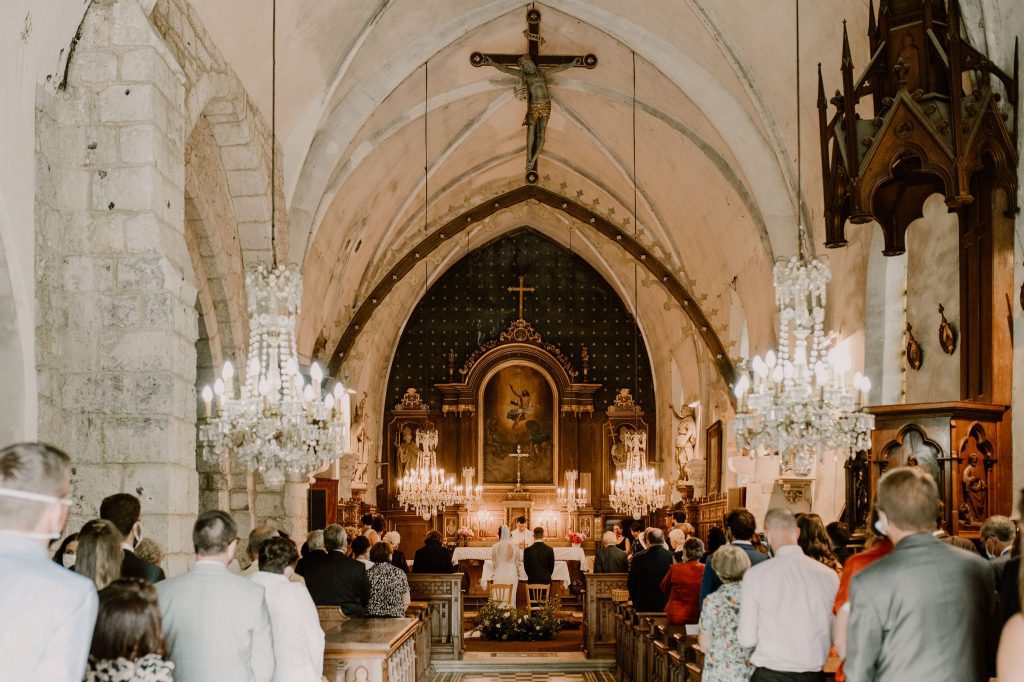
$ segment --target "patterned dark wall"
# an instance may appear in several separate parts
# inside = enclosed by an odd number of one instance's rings
[[[449,348],[456,350],[455,381],[461,380],[458,371],[469,354],[484,342],[498,337],[518,315],[518,295],[506,291],[511,286],[518,286],[518,275],[525,275],[525,287],[535,287],[537,292],[524,294],[524,316],[547,342],[556,345],[572,360],[574,368],[580,373],[580,347],[586,345],[591,356],[589,382],[603,384],[595,397],[595,412],[604,412],[620,388],[631,388],[643,410],[652,412],[652,380],[648,357],[627,307],[601,275],[579,257],[529,229],[513,232],[463,258],[437,281],[418,304],[402,336],[391,369],[388,387],[388,408],[399,402],[406,388],[412,386],[423,392],[424,384],[448,383],[447,358]],[[439,407],[440,395],[432,389],[423,396],[433,410]],[[634,377],[634,366],[640,367],[638,381]]]

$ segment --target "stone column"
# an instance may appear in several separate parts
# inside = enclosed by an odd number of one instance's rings
[[[136,0],[96,0],[86,14],[64,87],[41,92],[38,122],[39,196],[37,203],[38,360],[40,377],[40,437],[66,449],[72,455],[75,504],[69,530],[96,515],[101,498],[116,492],[129,492],[141,498],[145,534],[163,544],[167,552],[165,567],[172,576],[185,570],[192,555],[191,527],[199,507],[195,456],[196,285],[184,238],[184,89],[182,73]]]

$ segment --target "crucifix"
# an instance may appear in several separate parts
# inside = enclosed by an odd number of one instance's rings
[[[519,283],[518,287],[508,287],[507,292],[514,293],[518,292],[519,298],[519,319],[520,321],[524,320],[524,301],[523,297],[524,293],[531,293],[536,291],[536,287],[524,287],[524,281],[525,277],[522,275],[518,276]]]
[[[515,91],[517,98],[527,99],[527,111],[523,124],[527,129],[526,152],[526,182],[533,185],[538,181],[537,160],[544,143],[546,126],[551,113],[551,98],[548,89],[547,76],[575,67],[594,69],[597,64],[597,57],[591,53],[582,56],[564,55],[539,55],[539,46],[545,40],[540,34],[541,12],[531,7],[527,12],[528,28],[523,32],[528,40],[528,51],[527,55],[509,54],[489,54],[474,52],[469,56],[473,67],[490,66],[502,72],[519,78],[520,82]]]
[[[512,453],[507,456],[516,458],[516,468],[517,476],[516,485],[513,492],[523,492],[521,481],[521,462],[522,458],[528,458],[530,454],[521,452],[521,446],[517,445],[517,449],[515,453]]]

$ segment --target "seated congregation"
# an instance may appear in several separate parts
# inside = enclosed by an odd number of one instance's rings
[[[585,585],[587,610],[593,609],[593,584],[620,579],[629,596],[617,604],[612,643],[621,680],[957,680],[1018,679],[1024,667],[1024,616],[1020,611],[1020,543],[1016,525],[1006,517],[990,517],[981,530],[984,560],[973,546],[959,546],[935,524],[940,501],[934,480],[917,467],[899,467],[880,478],[867,547],[849,552],[843,524],[824,525],[819,516],[776,507],[767,511],[760,534],[753,514],[742,507],[729,512],[706,546],[680,513],[673,528],[605,532]],[[71,458],[51,446],[29,443],[0,449],[0,653],[5,679],[98,681],[309,680],[334,679],[332,641],[342,650],[366,622],[401,623],[410,612],[413,581],[454,571],[452,556],[432,530],[410,564],[396,548],[402,539],[371,515],[351,534],[338,524],[310,533],[301,549],[281,531],[259,525],[248,537],[250,567],[236,565],[237,526],[229,514],[217,510],[201,513],[193,525],[194,565],[183,575],[164,576],[158,547],[143,551],[143,511],[138,497],[116,493],[100,503],[100,516],[65,538],[51,557],[46,548],[63,536],[71,497]],[[495,576],[515,582],[516,561],[522,560],[530,582],[550,583],[555,560],[539,528],[526,548],[518,548],[504,525],[494,548]],[[672,632],[702,661],[673,676],[666,645]],[[429,656],[410,641],[401,680],[429,676]]]

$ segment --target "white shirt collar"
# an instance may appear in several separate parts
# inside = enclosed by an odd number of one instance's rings
[[[1001,557],[1010,554],[1012,550],[1012,545],[1005,548],[1000,552],[999,556]]]
[[[753,546],[751,541],[747,540],[733,540],[731,544],[736,545],[742,545]]]
[[[121,548],[130,552],[134,553],[134,548],[130,543],[126,542],[122,543]]]

